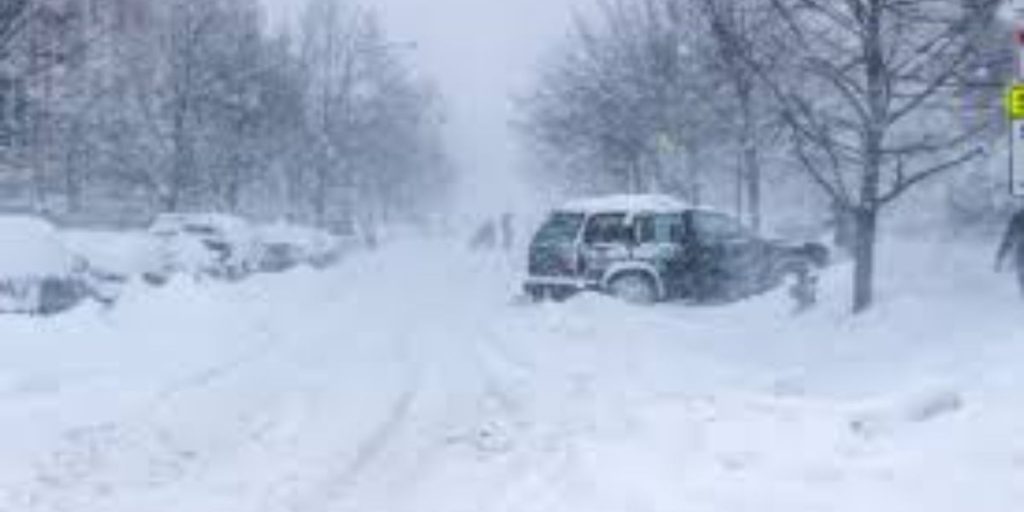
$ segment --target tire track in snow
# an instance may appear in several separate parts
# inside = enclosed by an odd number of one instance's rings
[[[303,491],[286,506],[287,510],[298,512],[307,512],[319,510],[329,510],[349,493],[358,487],[365,473],[387,450],[391,442],[399,433],[414,409],[418,393],[415,388],[406,388],[391,407],[383,421],[373,428],[366,438],[360,442],[353,452],[346,447],[336,451],[332,458],[339,460],[348,460],[343,465],[333,470],[313,485],[312,489]]]
[[[420,397],[423,371],[421,359],[413,355],[412,334],[420,329],[414,322],[402,326],[398,333],[382,341],[384,347],[390,347],[397,362],[397,371],[406,376],[398,394],[390,399],[382,418],[373,424],[354,447],[348,441],[332,450],[330,460],[339,462],[324,469],[312,482],[300,480],[284,488],[279,488],[264,497],[263,510],[276,512],[282,509],[297,512],[307,512],[319,510],[329,510],[360,486],[366,474],[387,452],[394,439],[398,437],[413,415]]]

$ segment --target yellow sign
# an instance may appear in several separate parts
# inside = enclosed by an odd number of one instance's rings
[[[1008,118],[1016,120],[1024,120],[1024,84],[1015,84],[1008,89],[1006,97],[1006,107]]]

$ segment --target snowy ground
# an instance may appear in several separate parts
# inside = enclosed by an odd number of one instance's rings
[[[52,321],[0,317],[0,511],[151,512],[345,511],[422,512],[774,511],[1009,511],[1024,500],[1024,324],[1011,278],[992,275],[990,248],[902,243],[888,245],[881,305],[858,320],[846,316],[846,271],[826,277],[822,306],[796,318],[783,294],[725,307],[631,307],[593,296],[562,305],[528,306],[510,300],[518,281],[506,261],[463,254],[437,243],[411,242],[390,247],[380,254],[355,256],[335,270],[260,277],[236,286],[177,283],[163,290],[133,289],[114,311],[86,308]]]

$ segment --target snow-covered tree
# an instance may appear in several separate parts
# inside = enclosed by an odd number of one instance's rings
[[[441,118],[436,95],[416,76],[370,13],[333,0],[314,1],[298,34],[270,35],[260,0],[21,0],[3,3],[0,18],[0,153],[5,168],[30,177],[21,186],[37,209],[71,218],[97,217],[105,223],[131,217],[136,225],[160,211],[210,210],[323,222],[331,208],[337,228],[348,228],[357,214],[373,219],[399,205],[408,211],[447,182],[440,132]]]
[[[536,90],[525,101],[525,131],[541,148],[568,160],[567,167],[578,170],[577,181],[605,183],[597,187],[636,191],[667,190],[679,192],[700,203],[704,164],[703,147],[724,128],[722,104],[713,92],[715,85],[700,62],[706,40],[695,9],[685,3],[666,0],[610,0],[602,4],[596,19],[579,18],[563,52],[545,71]]]

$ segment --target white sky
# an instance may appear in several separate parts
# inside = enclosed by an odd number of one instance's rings
[[[367,0],[363,3],[378,10],[393,40],[418,43],[409,58],[419,69],[437,83],[446,100],[450,119],[451,150],[464,173],[462,208],[490,212],[522,205],[526,198],[518,179],[519,153],[517,135],[509,125],[515,114],[511,99],[527,90],[545,53],[554,47],[570,24],[572,6],[582,0]],[[266,0],[279,17],[294,15],[301,7],[301,0]]]

